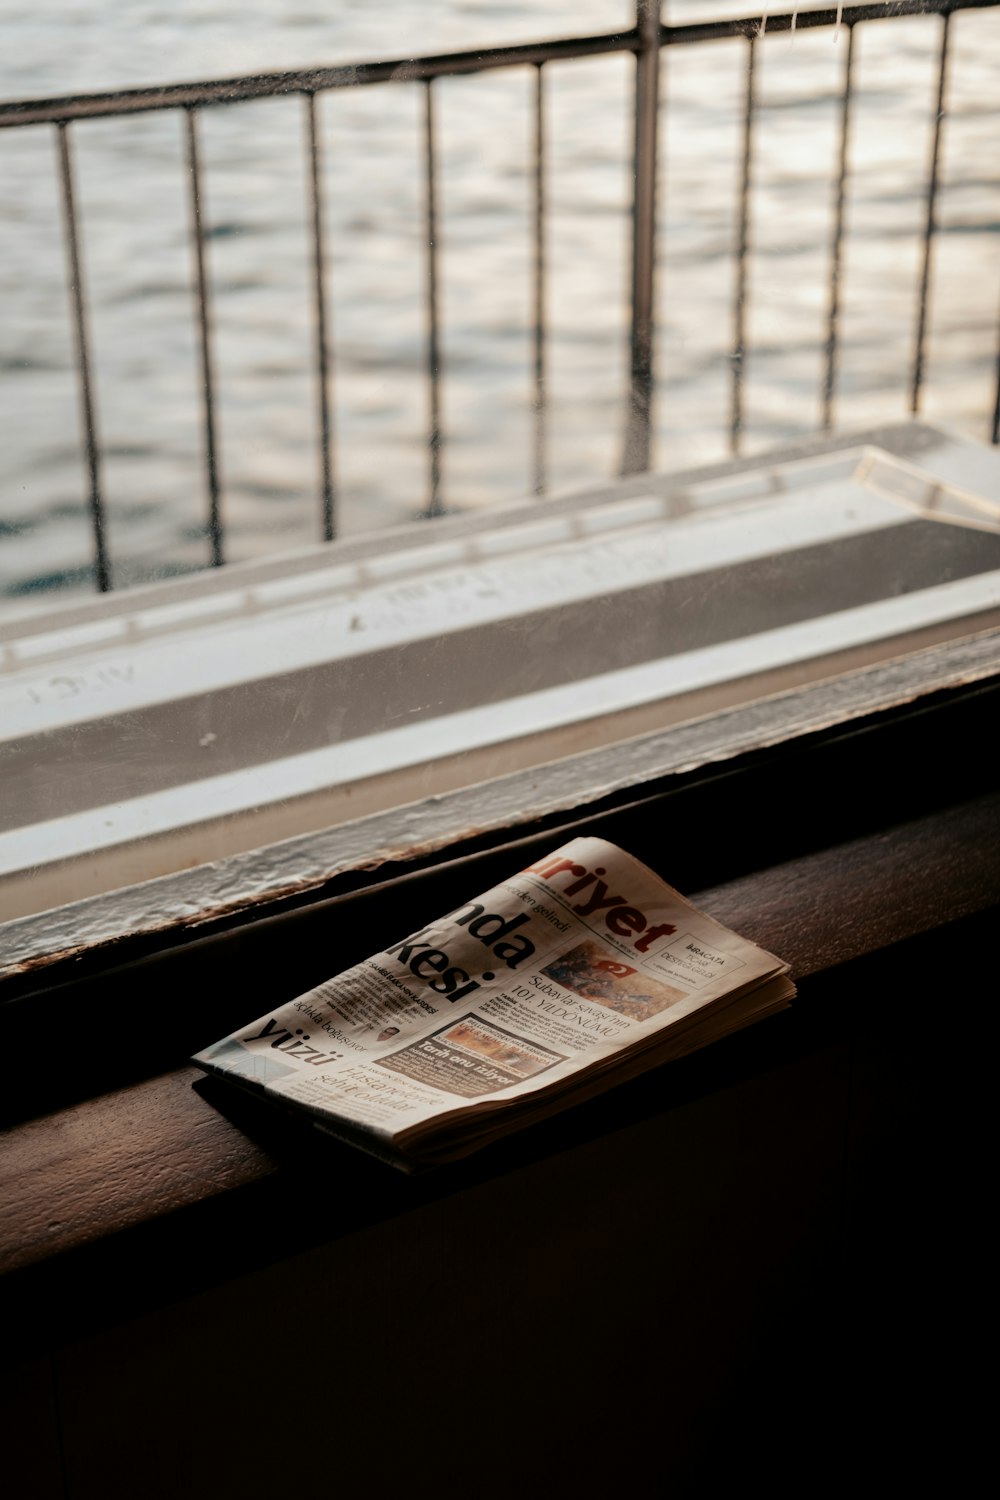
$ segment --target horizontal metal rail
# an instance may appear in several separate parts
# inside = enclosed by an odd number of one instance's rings
[[[629,52],[635,57],[635,141],[632,234],[631,368],[626,410],[623,473],[649,468],[654,417],[656,219],[660,49],[742,38],[747,48],[742,147],[736,212],[729,438],[731,450],[738,453],[744,431],[751,277],[754,129],[759,109],[754,87],[755,45],[781,32],[843,26],[849,37],[841,89],[820,423],[827,430],[833,425],[839,348],[845,205],[849,185],[853,39],[857,25],[924,16],[942,18],[938,78],[930,113],[933,123],[910,395],[911,410],[919,410],[926,360],[942,137],[946,114],[949,18],[956,12],[995,9],[1000,0],[881,0],[675,25],[661,25],[659,0],[636,0],[636,26],[620,32],[426,56],[50,98],[0,102],[0,128],[55,125],[62,176],[68,268],[97,588],[113,587],[100,484],[100,450],[89,339],[79,214],[75,210],[69,137],[73,122],[166,110],[184,111],[187,125],[196,315],[199,329],[209,561],[217,566],[224,558],[224,534],[212,349],[211,286],[205,253],[197,122],[200,109],[289,95],[304,96],[311,225],[320,488],[320,535],[328,541],[336,534],[336,485],[331,384],[334,359],[327,294],[321,144],[315,96],[325,91],[404,82],[424,84],[423,160],[429,477],[426,516],[444,512],[443,344],[440,321],[439,205],[433,81],[512,67],[535,70],[531,217],[533,233],[533,423],[532,488],[537,495],[546,490],[546,426],[549,401],[546,361],[547,214],[544,71],[550,63]],[[991,439],[1000,441],[1000,360],[998,355]]]
[[[620,32],[433,55],[412,59],[385,60],[188,83],[0,103],[0,128],[105,116],[116,116],[181,107],[224,105],[291,93],[310,93],[396,82],[423,81],[541,63],[642,50],[643,40],[638,26]],[[767,14],[766,34],[926,15],[946,15],[965,10],[996,8],[1000,0],[879,0],[869,3]],[[660,25],[660,46],[683,45],[759,35],[762,24],[761,11],[744,17],[678,25]]]

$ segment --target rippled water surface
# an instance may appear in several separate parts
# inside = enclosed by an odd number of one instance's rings
[[[198,567],[205,560],[205,490],[182,118],[170,112],[73,126],[110,545],[118,584]],[[202,121],[208,261],[214,300],[221,475],[229,557],[248,557],[309,544],[319,536],[317,434],[303,99],[289,96],[206,111]],[[324,94],[319,101],[327,208],[337,472],[342,530],[353,533],[415,515],[427,502],[421,85],[403,83]],[[328,0],[323,6],[274,0],[39,0],[6,19],[0,97],[44,96],[605,31],[631,23],[628,6],[608,0],[495,5],[478,0]],[[519,497],[530,489],[532,420],[531,145],[534,68],[436,84],[440,173],[445,503],[464,508]],[[558,489],[612,475],[620,462],[627,351],[632,58],[611,56],[547,67],[550,487]],[[0,500],[0,592],[90,587],[90,543],[52,126],[0,131],[3,254],[0,258],[0,385],[4,448]],[[815,428],[819,420],[840,90],[846,42],[827,31],[770,37],[758,50],[759,115],[753,166],[746,392],[748,451]],[[655,463],[665,468],[727,452],[737,200],[747,43],[729,40],[664,53]],[[859,29],[844,272],[838,421],[856,426],[907,412],[941,21],[918,17]],[[990,430],[997,352],[1000,245],[1000,12],[955,18],[929,337],[925,413],[983,438]],[[745,5],[669,0],[671,20],[748,13]]]

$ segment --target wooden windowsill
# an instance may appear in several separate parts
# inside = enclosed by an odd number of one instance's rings
[[[767,1067],[784,1049],[810,1045],[811,1011],[846,967],[995,907],[1000,891],[1000,793],[990,793],[884,830],[823,849],[693,894],[707,912],[791,962],[801,995],[791,1012],[492,1148],[466,1162],[412,1180],[210,1082],[193,1066],[176,1069],[27,1122],[9,1133],[3,1158],[4,1211],[0,1217],[0,1264],[7,1322],[37,1343],[40,1316],[50,1339],[63,1338],[112,1310],[95,1300],[95,1287],[115,1287],[116,1312],[167,1298],[286,1254],[319,1238],[349,1235],[376,1220],[404,1214],[443,1194],[529,1167],[532,1162],[616,1131],[645,1111],[668,1109],[685,1092],[717,1088],[733,1069]]]

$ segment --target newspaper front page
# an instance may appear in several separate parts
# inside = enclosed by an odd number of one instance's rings
[[[196,1063],[312,1116],[316,1124],[405,1168],[459,1157],[510,1131],[784,1007],[795,992],[784,963],[705,916],[635,858],[604,840],[582,836],[379,953],[195,1055]]]

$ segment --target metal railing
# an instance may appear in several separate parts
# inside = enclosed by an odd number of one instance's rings
[[[941,24],[910,386],[910,410],[918,413],[925,376],[928,311],[939,192],[942,131],[946,119],[950,20],[954,12],[997,7],[1000,0],[893,0],[677,25],[661,25],[659,0],[636,0],[636,24],[627,31],[448,54],[0,104],[0,128],[53,125],[57,131],[62,203],[97,589],[112,588],[101,485],[101,449],[94,391],[70,132],[75,122],[164,110],[185,111],[196,312],[200,339],[204,460],[210,564],[219,566],[226,555],[217,438],[211,290],[204,254],[199,120],[201,109],[295,93],[305,101],[321,486],[319,531],[326,541],[337,533],[337,495],[330,391],[334,365],[327,312],[323,179],[315,100],[324,91],[415,81],[424,84],[423,122],[428,483],[427,517],[443,514],[441,392],[442,370],[438,246],[437,162],[434,85],[437,79],[507,68],[533,68],[533,327],[534,492],[545,493],[547,388],[545,69],[560,61],[629,52],[636,58],[632,219],[630,365],[622,473],[639,473],[650,466],[654,397],[657,141],[660,104],[659,63],[662,48],[738,38],[747,42],[735,261],[729,446],[738,455],[743,438],[753,149],[756,119],[755,64],[757,47],[778,32],[842,26],[847,31],[841,86],[821,409],[823,429],[831,429],[835,410],[849,133],[854,82],[856,28],[913,16],[937,15]],[[991,441],[1000,443],[1000,356],[998,351]]]

